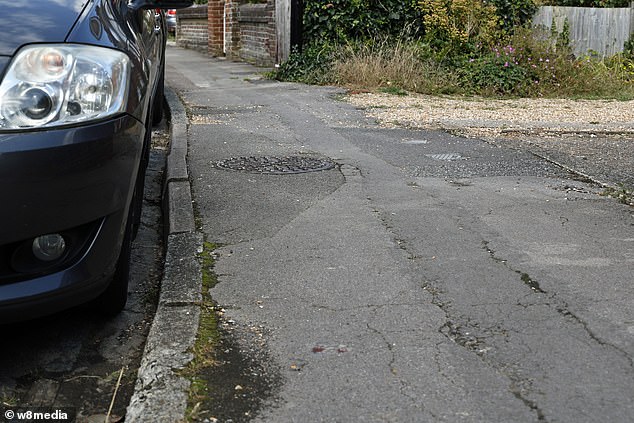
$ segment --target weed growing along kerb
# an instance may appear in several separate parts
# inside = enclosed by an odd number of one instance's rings
[[[186,413],[187,421],[195,421],[200,417],[201,405],[206,401],[208,390],[208,382],[201,375],[205,369],[216,365],[216,351],[221,338],[218,326],[219,319],[217,315],[216,306],[209,294],[209,290],[218,283],[213,269],[215,264],[213,253],[217,247],[214,243],[204,242],[199,258],[201,262],[202,280],[202,296],[201,311],[197,335],[193,350],[193,359],[183,371],[183,375],[191,381],[189,392],[188,405]]]
[[[625,186],[624,184],[618,184],[617,188],[609,187],[605,189],[602,195],[610,197],[615,199],[622,204],[625,204],[634,207],[634,190]]]
[[[278,376],[261,363],[268,362],[259,331],[253,348],[243,349],[240,343],[251,337],[238,339],[232,329],[228,329],[231,320],[223,321],[224,310],[212,300],[210,290],[219,282],[214,270],[217,245],[205,241],[198,256],[200,261],[202,274],[202,298],[198,331],[192,351],[193,360],[181,371],[181,375],[189,380],[190,384],[187,408],[185,417],[187,422],[212,421],[250,421],[262,404],[279,386]],[[249,328],[248,334],[252,334],[253,328]]]

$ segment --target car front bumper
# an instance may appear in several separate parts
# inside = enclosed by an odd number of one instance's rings
[[[36,317],[76,305],[96,297],[107,287],[119,255],[127,214],[137,177],[145,132],[144,126],[134,118],[125,115],[112,120],[75,127],[0,134],[0,302],[0,323]],[[41,262],[29,256],[31,243],[35,237],[52,233],[62,234],[67,243],[67,251],[63,257],[51,263]]]

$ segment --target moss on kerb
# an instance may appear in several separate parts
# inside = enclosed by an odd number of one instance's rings
[[[213,288],[218,282],[217,276],[214,272],[215,261],[214,252],[218,247],[216,244],[205,241],[203,243],[202,250],[199,255],[201,262],[203,293],[202,291],[203,301],[207,300],[211,301],[209,290]]]
[[[181,373],[190,383],[185,420],[189,422],[207,421],[212,417],[221,421],[248,422],[258,413],[265,400],[272,397],[281,384],[279,374],[274,371],[263,343],[261,331],[251,332],[257,328],[244,328],[246,332],[239,332],[247,338],[242,338],[234,331],[241,331],[231,320],[225,321],[224,312],[211,298],[210,289],[219,282],[214,270],[216,256],[214,250],[219,246],[205,241],[198,255],[201,264],[202,282],[202,299],[199,326],[195,343],[192,349],[193,359]],[[248,342],[248,347],[241,347],[241,342]]]
[[[211,297],[209,290],[218,283],[214,269],[215,261],[213,252],[218,246],[209,242],[203,242],[202,250],[198,256],[201,263],[202,281],[202,295],[201,310],[198,330],[195,343],[192,352],[194,357],[181,374],[192,382],[189,391],[187,408],[185,417],[188,422],[196,421],[199,416],[200,406],[207,396],[208,388],[208,381],[201,377],[204,369],[217,365],[216,356],[216,350],[221,341],[221,337],[218,327],[219,320],[216,311],[216,306]]]

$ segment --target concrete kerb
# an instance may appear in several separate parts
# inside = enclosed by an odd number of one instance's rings
[[[126,422],[178,422],[184,420],[190,382],[179,373],[193,358],[192,349],[194,345],[199,324],[202,280],[201,268],[197,256],[203,243],[202,236],[196,232],[190,186],[187,168],[187,117],[184,107],[175,93],[166,86],[165,94],[171,117],[171,142],[167,162],[165,184],[163,193],[166,240],[166,257],[158,308],[148,336],[137,378],[134,392],[126,411]]]
[[[187,150],[188,146],[187,133],[187,124],[188,120],[185,109],[179,98],[170,88],[166,87],[165,94],[171,117],[171,136],[170,151],[167,158],[167,163],[165,183],[165,189],[163,197],[164,201],[165,216],[167,220],[168,235],[179,233],[195,231],[195,226],[189,178],[187,167]]]

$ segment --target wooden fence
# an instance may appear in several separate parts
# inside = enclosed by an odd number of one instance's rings
[[[576,56],[583,56],[587,54],[596,54],[601,57],[613,55],[622,51],[625,43],[634,31],[634,8],[593,8],[575,7],[541,6],[533,19],[533,25],[550,31],[553,21],[558,32],[562,31],[567,19],[570,30],[571,45]]]
[[[277,55],[277,63],[280,63],[288,59],[291,48],[291,0],[275,0],[276,31],[277,35],[277,46],[278,50]]]

